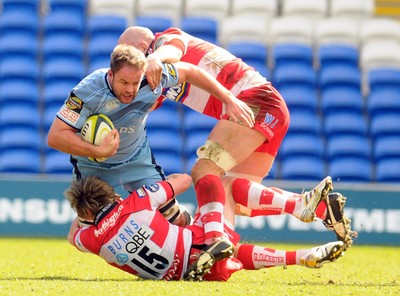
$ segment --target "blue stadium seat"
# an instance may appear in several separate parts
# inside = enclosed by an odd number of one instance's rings
[[[18,57],[14,56],[6,59],[0,60],[0,81],[3,82],[7,80],[15,80],[13,79],[27,80],[34,83],[39,83],[39,64],[35,58],[29,56],[25,57]]]
[[[377,162],[376,167],[376,181],[381,182],[390,182],[399,183],[400,181],[400,158],[388,158]]]
[[[275,67],[274,71],[272,75],[272,80],[275,86],[278,90],[284,86],[305,86],[313,88],[316,86],[316,73],[312,65],[305,64],[301,63],[286,63],[279,66],[280,67]]]
[[[376,90],[378,91],[384,89],[388,87],[391,89],[400,89],[400,68],[392,67],[394,68],[386,67],[377,67],[369,70],[367,74],[367,81],[370,91],[372,92]]]
[[[181,18],[180,24],[180,28],[187,33],[196,37],[212,43],[216,44],[218,40],[217,37],[218,23],[216,19],[212,18],[197,16],[186,16]]]
[[[363,158],[367,160],[371,160],[371,143],[367,137],[347,135],[341,135],[327,138],[326,154],[327,160],[333,160],[338,158],[347,157],[356,157]]]
[[[49,83],[46,83],[44,86],[42,96],[42,101],[44,105],[45,110],[54,106],[57,110],[61,107],[64,102],[68,97],[71,91],[77,84],[72,81],[63,80],[60,80]]]
[[[353,88],[356,90],[361,90],[361,73],[357,66],[342,65],[336,64],[331,66],[322,68],[319,72],[318,79],[320,89],[323,91],[333,87],[344,87]]]
[[[94,38],[103,35],[107,35],[120,36],[120,34],[124,32],[128,25],[128,23],[125,17],[117,15],[92,15],[88,17],[87,21],[86,34],[88,38]]]
[[[322,158],[314,157],[308,157],[303,156],[299,157],[292,157],[288,159],[282,159],[280,163],[280,174],[277,176],[281,179],[290,180],[302,180],[319,181],[325,177],[325,164]]]
[[[367,107],[370,117],[374,117],[375,115],[389,113],[397,113],[400,117],[400,84],[397,88],[391,87],[380,87],[379,89],[375,89],[369,93],[367,100]]]
[[[272,51],[272,56],[274,63],[274,67],[278,69],[281,65],[290,64],[303,64],[309,66],[313,66],[313,50],[311,45],[304,43],[278,43],[273,46]]]
[[[96,66],[98,61],[101,61],[101,65],[107,61],[107,67],[109,67],[110,56],[113,50],[119,39],[119,35],[113,34],[106,34],[102,35],[97,35],[93,38],[89,38],[86,51],[89,65],[88,68],[91,73],[92,71],[90,70],[99,69],[94,67],[94,63]]]
[[[8,10],[10,11],[5,11],[1,13],[0,24],[0,35],[2,36],[23,33],[30,35],[36,38],[39,32],[39,14],[28,10]]]
[[[48,174],[64,174],[71,175],[72,173],[73,167],[71,163],[70,162],[70,155],[52,149],[45,153],[43,163],[42,165],[43,173]]]
[[[324,145],[323,138],[319,136],[314,134],[302,135],[298,135],[294,134],[294,135],[289,134],[284,138],[279,150],[278,154],[280,159],[287,159],[291,157],[308,156],[312,156],[322,158],[324,157]]]
[[[0,136],[0,150],[3,153],[8,150],[15,150],[20,149],[31,150],[36,152],[40,151],[42,143],[40,137],[40,130],[35,130],[29,127],[14,127],[12,128],[8,128],[1,131]]]
[[[388,136],[396,136],[400,135],[400,115],[397,113],[384,113],[382,114],[378,114],[371,118],[370,129],[370,134],[374,140],[378,139],[379,137]]]
[[[55,118],[58,111],[61,107],[61,103],[60,105],[55,105],[55,104],[51,106],[45,108],[42,114],[42,128],[43,132],[47,134]]]
[[[71,35],[82,39],[84,35],[85,29],[85,20],[82,15],[76,14],[71,11],[58,10],[56,11],[52,11],[48,14],[43,17],[43,21],[42,25],[43,35],[46,37],[59,34]]]
[[[198,131],[203,131],[210,132],[213,128],[217,122],[217,119],[208,116],[197,112],[190,109],[188,109],[184,112],[183,121],[183,129],[186,134],[189,134],[194,133]]]
[[[290,124],[289,129],[287,134],[311,134],[319,136],[323,135],[322,134],[322,122],[319,116],[315,112],[303,111],[295,111],[290,113]]]
[[[330,175],[334,181],[347,182],[369,182],[373,181],[372,169],[372,165],[370,161],[364,158],[354,157],[341,157],[333,160],[329,162],[328,171],[328,175]]]
[[[367,136],[368,128],[366,119],[363,114],[356,113],[352,112],[337,112],[328,114],[324,118],[324,132],[326,137],[332,137],[338,135],[352,135]]]
[[[383,136],[378,138],[374,141],[373,156],[373,157],[376,163],[377,162],[384,159],[391,158],[399,158],[400,160],[400,135],[396,135],[398,136]]]
[[[162,106],[162,107],[152,112],[148,116],[146,125],[148,132],[156,130],[160,130],[173,131],[180,133],[181,125],[181,116],[177,109],[170,108]]]
[[[83,20],[86,17],[87,7],[89,1],[87,0],[47,0],[49,8],[52,13],[57,12],[62,12],[80,16]]]
[[[336,65],[346,65],[354,67],[358,67],[359,54],[358,49],[356,46],[348,44],[332,43],[334,44],[323,44],[318,48],[317,53],[317,57],[320,69],[331,66]]]
[[[2,58],[7,58],[15,56],[19,57],[23,57],[30,56],[34,58],[38,58],[39,50],[39,45],[38,38],[32,34],[26,33],[14,33],[12,34],[8,34],[0,37],[0,52]]]
[[[284,86],[284,85],[279,88],[280,93],[284,99],[288,107],[290,112],[297,111],[306,111],[315,113],[318,111],[319,99],[317,96],[317,93],[314,87],[304,86]]]
[[[85,53],[84,42],[83,38],[72,34],[67,34],[61,33],[43,37],[42,47],[42,55],[44,62],[49,62],[53,59],[65,58],[74,59],[78,61],[83,61]],[[73,44],[73,46],[70,45]]]
[[[175,173],[180,173],[184,171],[184,165],[183,161],[181,157],[176,155],[177,154],[172,154],[168,152],[156,152],[158,153],[154,153],[157,164],[161,166],[165,174],[168,175]]]
[[[152,32],[156,33],[157,32],[161,32],[173,26],[173,19],[165,16],[147,16],[143,15],[141,16],[137,16],[135,20],[135,25],[137,26],[141,26],[149,28]]]
[[[41,166],[40,153],[37,151],[18,149],[5,151],[0,154],[0,173],[17,173],[36,174],[41,173]]]
[[[41,0],[2,0],[2,8],[3,12],[16,11],[27,11],[32,13],[33,14],[38,14],[39,12],[40,7],[41,3]]]
[[[69,84],[77,84],[84,78],[85,74],[85,67],[83,61],[76,60],[75,58],[54,58],[44,63],[42,71],[42,78],[45,85],[48,84],[59,81],[65,82]]]
[[[178,131],[174,130],[159,130],[155,129],[151,130],[147,129],[147,135],[150,142],[150,146],[152,150],[156,155],[160,152],[170,153],[175,155],[180,156],[183,148],[183,143],[181,135]]]
[[[39,109],[31,104],[25,104],[11,103],[9,104],[4,104],[0,110],[0,125],[1,129],[7,129],[15,127],[31,128],[33,132],[38,132],[40,128],[40,122]]]
[[[204,130],[205,131],[199,131],[191,133],[185,135],[184,142],[184,154],[186,159],[197,158],[196,152],[199,147],[205,144],[206,141],[210,133]]]
[[[39,102],[39,85],[35,82],[18,79],[13,79],[0,83],[0,103],[3,107],[6,104],[16,103],[29,104],[36,107]]]
[[[344,111],[362,114],[364,110],[364,99],[362,95],[361,91],[354,88],[344,87],[331,87],[326,90],[321,92],[321,109],[324,115]]]

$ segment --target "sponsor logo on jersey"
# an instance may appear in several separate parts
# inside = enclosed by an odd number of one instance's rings
[[[180,101],[187,96],[187,94],[189,87],[189,83],[188,85],[187,81],[176,86],[164,89],[163,94],[167,99],[178,102]]]
[[[71,92],[69,97],[68,98],[66,102],[66,106],[70,109],[76,111],[74,112],[80,113],[83,107],[83,101],[79,98],[72,92]]]
[[[154,184],[150,185],[145,185],[144,187],[151,192],[155,192],[159,190],[160,186],[157,184]]]
[[[72,110],[66,106],[63,106],[59,112],[60,116],[61,116],[73,124],[77,124],[76,123],[80,117],[80,114]]]
[[[118,209],[110,217],[103,220],[100,225],[99,228],[94,231],[94,235],[97,237],[102,234],[106,232],[109,228],[113,227],[120,216],[123,208],[125,207],[123,205],[119,205]]]
[[[175,81],[177,78],[177,74],[175,70],[175,67],[172,66],[172,64],[166,64],[168,72],[173,78]]]
[[[274,135],[273,129],[279,121],[276,117],[269,113],[266,113],[264,120],[260,125],[262,128],[272,136]]]
[[[144,189],[142,188],[140,188],[136,190],[136,192],[139,198],[145,197],[146,195],[146,193]]]
[[[124,263],[128,262],[129,258],[128,255],[124,254],[120,254],[122,253],[116,255],[116,257],[117,261],[122,264],[126,264]]]

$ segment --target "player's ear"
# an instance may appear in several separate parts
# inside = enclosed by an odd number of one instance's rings
[[[142,40],[142,41],[139,42],[137,48],[138,49],[144,54],[146,54],[147,50],[148,52],[149,44],[147,42]]]

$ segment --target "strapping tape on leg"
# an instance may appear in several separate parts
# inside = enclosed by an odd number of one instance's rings
[[[212,161],[226,172],[233,168],[237,163],[235,159],[218,143],[210,140],[207,140],[205,144],[197,149],[198,159],[207,159]]]

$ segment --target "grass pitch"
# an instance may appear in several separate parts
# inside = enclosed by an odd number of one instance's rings
[[[79,252],[64,239],[44,239],[0,238],[0,295],[108,295],[138,295],[142,296],[175,295],[181,296],[186,295],[194,296],[201,295],[225,295],[229,296],[238,295],[355,295],[400,295],[400,247],[353,246],[337,262],[324,265],[321,269],[310,269],[298,266],[290,266],[286,269],[279,267],[255,271],[241,271],[234,274],[228,282],[172,282],[141,280],[133,276],[111,267],[100,258],[93,255]],[[291,250],[309,247],[304,245],[268,244],[271,248]]]

